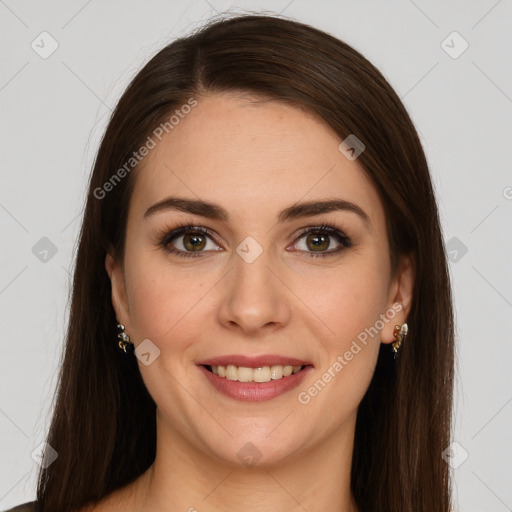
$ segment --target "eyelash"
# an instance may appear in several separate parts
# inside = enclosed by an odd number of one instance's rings
[[[164,248],[168,253],[176,255],[180,257],[201,257],[205,251],[191,252],[193,251],[183,251],[172,247],[171,242],[176,238],[188,234],[202,234],[213,238],[214,234],[211,230],[203,227],[180,223],[175,228],[165,230],[164,235],[160,237],[160,241],[158,245]],[[324,222],[324,224],[318,226],[305,228],[297,236],[295,243],[306,235],[310,234],[329,235],[335,238],[341,245],[337,248],[333,250],[321,252],[307,251],[310,257],[325,257],[337,254],[345,249],[353,246],[352,240],[337,228]]]

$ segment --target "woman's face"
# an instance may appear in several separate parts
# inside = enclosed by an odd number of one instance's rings
[[[412,283],[410,266],[392,277],[384,210],[376,190],[357,160],[349,160],[338,148],[342,140],[317,117],[298,108],[275,102],[256,103],[243,95],[225,94],[197,98],[198,104],[151,150],[137,176],[128,215],[124,265],[120,266],[108,255],[106,265],[113,284],[113,302],[117,316],[136,346],[142,377],[158,408],[159,428],[201,453],[230,463],[275,463],[352,434],[358,406],[372,378],[381,342],[392,342],[394,325],[405,322]],[[178,232],[181,225],[193,225],[189,233]],[[289,376],[287,366],[304,368]],[[337,201],[330,209],[326,201]]]

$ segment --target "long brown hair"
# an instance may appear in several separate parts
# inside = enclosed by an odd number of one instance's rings
[[[450,444],[454,348],[454,328],[449,276],[435,197],[424,152],[412,122],[400,99],[379,71],[357,51],[335,37],[307,25],[277,17],[246,15],[212,22],[191,35],[172,42],[153,57],[133,79],[114,110],[101,143],[92,173],[77,253],[67,338],[48,444],[59,453],[56,462],[40,471],[37,498],[39,512],[70,511],[103,497],[139,477],[154,461],[156,446],[155,404],[144,386],[135,358],[122,357],[116,345],[116,320],[111,301],[111,286],[104,265],[107,250],[122,262],[129,200],[140,165],[102,193],[98,192],[117,170],[123,167],[157,126],[191,98],[214,92],[245,91],[264,98],[293,103],[318,114],[343,139],[354,133],[367,147],[358,160],[373,181],[384,204],[393,270],[400,254],[413,254],[416,262],[416,276],[412,306],[407,322],[411,331],[396,362],[388,345],[381,344],[375,375],[358,409],[351,477],[351,487],[360,511],[448,512],[452,506],[449,469],[440,454]]]

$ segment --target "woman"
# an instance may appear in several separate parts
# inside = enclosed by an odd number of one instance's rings
[[[349,45],[307,25],[268,16],[241,16],[214,23],[165,47],[137,74],[117,105],[100,146],[91,179],[78,250],[66,348],[47,451],[40,472],[37,501],[23,510],[100,512],[117,510],[196,511],[448,511],[451,507],[449,470],[440,453],[450,444],[453,367],[453,322],[449,280],[437,208],[426,159],[414,126],[399,98],[378,70]]]

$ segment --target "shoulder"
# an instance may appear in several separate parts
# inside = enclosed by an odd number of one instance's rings
[[[33,502],[29,502],[15,507],[7,510],[4,512],[34,512],[36,503],[34,500]]]

